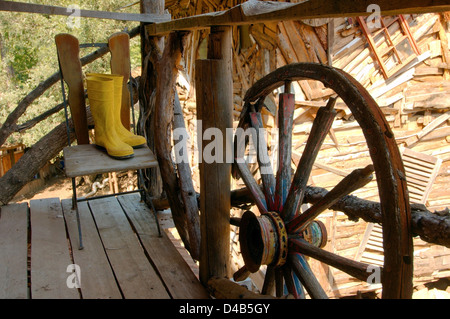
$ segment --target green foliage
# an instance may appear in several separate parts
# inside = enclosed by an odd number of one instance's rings
[[[106,43],[109,36],[126,28],[131,29],[137,26],[138,22],[125,22],[106,19],[82,18],[78,20],[63,16],[22,13],[0,12],[0,125],[2,125],[8,116],[25,96],[51,75],[58,71],[57,55],[54,38],[58,33],[69,33],[77,37],[80,43]],[[78,0],[40,0],[28,1],[20,0],[26,2],[65,7],[75,5],[82,9],[91,10],[138,13],[140,5],[120,9],[133,2],[129,0],[100,0],[96,1]],[[30,147],[57,125],[64,121],[64,112],[62,111],[43,121],[31,129],[21,133],[14,133],[8,138],[7,143],[23,143]],[[23,123],[52,108],[62,102],[60,81],[34,102],[20,119],[18,124]],[[109,61],[109,54],[82,68],[84,72],[110,72]],[[139,39],[131,39],[131,58],[132,68],[140,66],[140,56]],[[92,52],[97,48],[85,48],[80,50],[80,58]]]

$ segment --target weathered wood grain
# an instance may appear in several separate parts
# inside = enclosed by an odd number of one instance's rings
[[[29,297],[29,292],[27,276],[27,257],[28,243],[27,239],[28,233],[28,206],[25,202],[20,204],[12,204],[0,207],[0,299],[25,299]]]

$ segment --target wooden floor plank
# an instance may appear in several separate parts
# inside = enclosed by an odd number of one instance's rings
[[[1,207],[0,218],[0,299],[24,299],[29,298],[29,293],[27,283],[27,240],[28,218],[28,206],[26,202],[19,204],[12,204]]]
[[[132,229],[119,203],[115,197],[108,197],[88,201],[106,251],[118,282],[125,298],[142,299],[166,299],[170,298],[163,284],[148,260],[141,245],[136,235]]]
[[[103,246],[90,210],[88,206],[87,202],[79,202],[78,207],[84,248],[81,250],[77,249],[79,246],[78,226],[76,218],[76,211],[72,209],[72,202],[69,198],[61,201],[68,231],[73,250],[73,255],[74,263],[80,267],[80,275],[81,293],[83,299],[121,299],[122,297],[120,290],[117,284]]]
[[[39,199],[30,201],[31,239],[31,298],[36,299],[76,299],[80,297],[77,288],[68,288],[67,280],[70,275],[67,271],[68,266],[72,264],[69,252],[69,246],[66,234],[65,226],[61,204],[59,198],[51,198],[49,199]]]
[[[171,296],[175,299],[202,299],[209,298],[208,294],[188,265],[163,230],[161,233],[162,237],[159,237],[157,226],[153,214],[143,201],[141,203],[139,194],[128,194],[117,197],[125,212],[131,221],[140,239],[170,292]]]

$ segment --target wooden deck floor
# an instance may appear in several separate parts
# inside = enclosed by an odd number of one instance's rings
[[[200,299],[209,297],[193,272],[163,230],[162,237],[158,236],[157,226],[153,215],[138,194],[128,194],[115,197],[100,198],[78,203],[79,207],[84,249],[78,250],[78,231],[75,211],[71,210],[71,200],[60,200],[56,198],[32,200],[28,203],[12,204],[1,207],[0,218],[0,299],[26,298],[35,299],[179,299]],[[76,283],[75,275],[79,269],[80,288],[74,287]]]

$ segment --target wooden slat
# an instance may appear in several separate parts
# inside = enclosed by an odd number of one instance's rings
[[[371,242],[369,242],[366,247],[366,249],[369,249],[381,252],[382,254],[384,251],[383,247],[377,244],[378,245],[373,245],[369,243]]]
[[[109,260],[111,264],[120,287],[125,298],[142,299],[166,299],[170,298],[163,284],[147,258],[120,205],[115,197],[109,197],[89,201],[89,205],[91,209]]]
[[[411,176],[408,176],[407,178],[408,186],[411,182],[412,185],[416,185],[424,187],[427,187],[428,183],[415,178]]]
[[[130,130],[130,116],[131,98],[128,83],[130,76],[131,69],[130,60],[130,43],[129,45],[130,37],[126,32],[118,32],[108,38],[108,44],[111,54],[111,58],[110,65],[112,74],[118,74],[123,76],[122,95],[122,104],[120,113],[121,115],[121,121],[124,127],[128,130]]]
[[[411,169],[422,171],[429,174],[431,172],[432,172],[434,167],[432,168],[431,168],[424,166],[412,163],[408,161],[404,161],[404,165],[405,167],[409,167]]]
[[[86,201],[78,203],[78,207],[83,238],[83,250],[77,249],[78,245],[78,230],[75,210],[71,210],[72,204],[70,199],[61,200],[61,202],[69,236],[73,248],[72,252],[74,261],[80,268],[80,277],[81,291],[83,299],[120,299],[122,297],[106,255],[94,221]]]
[[[420,181],[424,182],[428,182],[428,175],[420,174],[416,171],[408,169],[409,168],[405,167],[405,171],[407,176],[407,181],[409,178],[413,178]]]
[[[208,294],[188,265],[163,230],[161,233],[162,237],[159,237],[158,232],[157,225],[152,213],[141,199],[138,194],[119,195],[118,200],[122,206],[127,216],[130,220],[143,245],[157,269],[171,296],[175,299],[201,299],[210,298]]]
[[[60,202],[58,198],[52,198],[48,199],[39,199],[30,201],[30,218],[32,227],[31,238],[31,297],[34,299],[76,299],[80,297],[76,288],[68,288],[66,281],[70,274],[67,271],[67,267],[73,263],[70,257],[63,214]]]
[[[11,204],[0,208],[0,295],[0,299],[25,299],[29,297],[27,282],[27,242],[28,212],[28,206],[25,202],[21,204]]]
[[[403,160],[409,164],[413,164],[421,166],[424,168],[427,168],[431,170],[433,169],[435,165],[435,161],[433,162],[429,162],[417,160],[416,158],[408,156],[404,154],[403,155]]]
[[[442,162],[442,160],[436,157],[418,152],[405,148],[402,152],[402,158],[405,165],[405,170],[408,183],[408,188],[410,188],[410,197],[420,203],[425,203],[428,197],[435,179],[440,169]],[[418,183],[418,181],[422,181],[422,183]]]
[[[55,36],[55,42],[57,51],[60,70],[63,78],[68,87],[68,102],[76,136],[77,144],[89,144],[89,139],[88,122],[87,118],[85,92],[83,82],[83,74],[81,62],[79,56],[80,51],[78,39],[72,35],[68,34],[59,34]],[[63,98],[65,102],[64,90],[63,92]]]
[[[362,259],[362,261],[368,260],[375,261],[382,262],[384,261],[384,257],[383,255],[379,255],[367,252]]]
[[[406,157],[404,156],[411,158],[408,160],[414,161],[415,158],[416,160],[416,162],[420,164],[422,161],[432,163],[436,163],[436,158],[434,157],[423,153],[417,152],[407,148],[403,148],[401,152],[402,153],[402,157]]]
[[[87,145],[77,145],[64,148],[65,170],[67,177],[73,177],[93,174],[96,173],[104,173],[125,170],[144,169],[142,168],[156,167],[158,163],[152,151],[147,147],[139,148],[134,150],[134,157],[129,159],[121,160],[114,159],[108,156],[106,152],[101,150],[96,146],[92,144]]]
[[[423,180],[428,180],[430,175],[429,172],[424,171],[410,168],[408,165],[405,165],[405,171],[408,176],[409,173],[413,173],[426,179]]]
[[[423,193],[426,189],[426,187],[418,185],[412,183],[408,183],[408,190],[410,193],[423,194]]]

